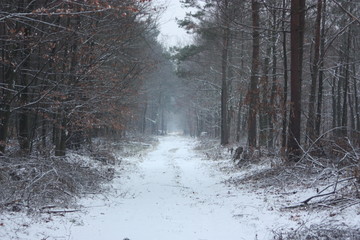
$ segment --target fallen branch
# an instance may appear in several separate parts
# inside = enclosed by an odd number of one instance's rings
[[[335,183],[334,188],[332,192],[322,194],[322,192],[323,192],[331,186],[334,184],[332,184],[324,188],[323,190],[319,191],[318,190],[318,194],[307,199],[301,202],[306,205],[307,205],[309,201],[315,198],[327,196],[331,195],[336,193],[338,182],[339,184],[339,176],[338,176]],[[346,180],[348,180],[347,178]],[[343,179],[342,181],[344,181]]]
[[[82,211],[78,209],[73,209],[71,210],[54,210],[42,211],[42,213],[54,214],[65,213],[70,213]]]
[[[307,208],[312,207],[310,208],[319,207],[330,207],[330,205],[334,205],[341,202],[345,201],[346,199],[345,200],[342,196],[341,198],[331,199],[333,200],[328,200],[329,203],[324,202],[304,203],[304,201],[296,205],[287,206],[282,208],[283,209],[291,209],[300,208],[302,207]],[[319,195],[315,196],[316,197]],[[329,194],[330,196],[330,193]]]
[[[313,199],[317,198],[324,197],[336,194],[338,190],[337,190],[337,187],[339,183],[351,180],[355,179],[353,178],[355,177],[351,177],[338,181],[339,177],[338,177],[335,183],[325,187],[325,188],[320,191],[318,191],[318,194],[314,196],[312,196],[303,201],[302,200],[299,204],[290,206],[284,207],[284,209],[290,209],[302,207],[306,207],[310,206],[309,202]],[[343,201],[344,199],[344,197],[339,198],[341,199],[335,199],[331,200],[331,204],[336,204],[339,200]],[[333,185],[334,185],[334,187],[333,191],[326,193],[322,193],[325,191]],[[320,202],[316,202],[313,204],[319,205],[322,203]],[[339,189],[340,192],[342,190],[340,189]]]
[[[9,206],[17,203],[21,202],[21,199],[17,199],[9,202],[2,203],[0,204],[0,208],[3,207]]]
[[[335,190],[329,193],[321,194],[320,194],[313,196],[301,202],[302,203],[305,205],[308,205],[308,202],[313,199],[315,198],[327,196],[337,193],[336,192]]]
[[[310,205],[306,205],[302,203],[300,203],[300,204],[288,206],[281,208],[284,209],[291,209],[303,207],[307,207]]]

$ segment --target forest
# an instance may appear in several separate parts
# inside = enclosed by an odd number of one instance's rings
[[[27,156],[39,148],[44,154],[54,148],[54,156],[64,156],[67,148],[77,148],[94,136],[116,134],[121,135],[121,131],[126,128],[131,129],[130,123],[141,102],[143,76],[156,64],[150,48],[154,44],[156,33],[155,24],[149,15],[151,10],[146,1],[135,2],[131,1],[24,1],[2,1],[1,6],[1,100],[0,151],[6,155],[6,149],[16,145],[20,153]]]
[[[318,172],[331,171],[321,176],[334,182],[335,188],[339,182],[347,182],[341,193],[351,199],[350,204],[359,204],[360,159],[360,55],[360,1],[350,0],[182,0],[182,5],[188,9],[185,19],[178,19],[178,25],[194,37],[191,44],[166,48],[159,43],[158,19],[164,8],[154,5],[152,0],[1,0],[0,5],[0,192],[0,210],[21,211],[24,207],[37,208],[50,203],[67,204],[76,196],[90,189],[98,189],[100,184],[112,179],[114,157],[108,150],[109,144],[127,143],[130,138],[150,142],[152,137],[177,131],[202,141],[213,140],[215,145],[232,153],[237,149],[242,151],[234,159],[236,168],[247,162],[255,162],[263,156],[278,159],[277,170],[294,169],[300,165]],[[110,165],[95,171],[68,160],[75,154],[84,154]],[[311,198],[302,202],[307,205]]]
[[[358,46],[359,16],[359,3],[355,1],[282,1],[229,1],[208,1],[202,5],[194,1],[186,1],[187,5],[198,9],[197,13],[190,13],[179,24],[194,34],[194,44],[181,48],[174,48],[177,67],[177,73],[195,93],[188,94],[197,97],[192,101],[191,116],[189,126],[193,135],[198,136],[202,132],[206,132],[212,137],[220,138],[223,145],[244,139],[250,148],[264,147],[276,151],[281,147],[285,157],[296,161],[303,153],[304,149],[321,154],[330,154],[330,148],[335,151],[339,148],[348,149],[359,144],[359,81],[357,73],[359,60],[356,56]]]

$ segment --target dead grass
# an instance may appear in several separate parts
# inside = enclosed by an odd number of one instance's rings
[[[334,239],[353,240],[360,240],[360,229],[355,229],[340,225],[338,226],[325,227],[321,225],[314,225],[307,228],[300,228],[295,231],[291,231],[284,233],[276,233],[274,239],[277,240],[330,240]]]
[[[100,193],[105,191],[103,183],[110,181],[114,178],[116,164],[121,164],[121,158],[141,153],[144,149],[148,148],[155,143],[154,138],[132,137],[116,142],[104,139],[97,139],[92,146],[88,146],[75,152],[69,152],[68,156],[62,157],[40,156],[39,154],[25,157],[20,157],[12,153],[7,156],[0,156],[0,211],[19,211],[36,212],[49,206],[54,207],[68,208],[76,206],[77,199],[83,195]]]
[[[197,148],[201,152],[210,160],[223,160],[218,165],[220,170],[228,174],[229,178],[224,183],[239,187],[245,186],[252,191],[258,191],[261,193],[274,194],[274,199],[277,205],[286,207],[281,207],[281,211],[311,211],[315,210],[322,211],[327,211],[332,210],[341,212],[348,208],[360,205],[360,150],[352,145],[350,141],[336,142],[331,142],[332,146],[327,145],[320,148],[315,148],[315,144],[305,151],[303,156],[299,162],[288,162],[284,161],[280,154],[280,151],[276,154],[269,153],[265,150],[257,150],[256,154],[244,156],[237,162],[233,162],[231,154],[227,152],[227,148],[222,147],[211,141],[202,141]],[[301,228],[296,231],[292,230],[286,230],[276,233],[275,240],[290,239],[348,239],[352,240],[356,239],[360,239],[360,230],[351,228],[346,226],[339,226],[326,223],[322,225],[311,226],[310,228]],[[289,199],[300,199],[296,195],[308,190],[315,193],[313,196],[293,202]]]

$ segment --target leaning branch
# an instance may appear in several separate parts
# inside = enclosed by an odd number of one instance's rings
[[[360,19],[356,17],[350,12],[346,9],[339,3],[335,0],[332,0],[335,4],[341,8],[346,14],[352,18],[352,19],[360,24]]]

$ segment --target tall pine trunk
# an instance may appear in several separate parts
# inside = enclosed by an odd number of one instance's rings
[[[22,72],[20,78],[21,76],[21,84],[23,89],[21,90],[20,97],[20,103],[24,106],[21,110],[19,114],[19,129],[18,140],[20,148],[23,153],[29,153],[30,149],[30,143],[31,139],[30,134],[31,130],[30,129],[30,113],[26,105],[29,101],[29,92],[28,83],[25,71],[26,71],[29,66],[29,62],[28,60],[30,52],[26,51],[25,50],[23,58],[25,59],[23,65],[24,70]],[[25,45],[24,48],[26,47]]]
[[[320,64],[319,68],[318,87],[317,112],[315,122],[315,135],[318,136],[320,135],[320,131],[322,114],[323,91],[323,85],[324,73],[323,69],[324,65],[325,49],[325,25],[326,17],[325,19],[326,4],[326,0],[323,0],[322,15],[321,31],[320,50]]]
[[[315,28],[314,51],[314,56],[310,66],[311,70],[311,83],[309,99],[308,107],[309,111],[308,114],[308,118],[306,127],[306,131],[307,137],[311,140],[309,141],[314,141],[317,136],[315,136],[315,107],[316,91],[319,69],[320,61],[320,52],[321,34],[321,30],[322,0],[318,0],[317,7],[317,14],[315,24]]]
[[[342,80],[343,80],[343,101],[341,117],[342,134],[343,136],[347,136],[348,118],[348,102],[349,82],[349,65],[350,61],[351,33],[351,27],[348,28],[348,29],[346,41],[345,58],[345,63]]]
[[[252,25],[253,29],[252,36],[252,63],[251,72],[250,87],[248,95],[250,101],[249,105],[248,128],[248,143],[249,147],[256,147],[257,141],[257,112],[259,96],[258,89],[258,81],[259,63],[260,49],[259,26],[260,19],[259,12],[259,2],[256,0],[252,0]]]
[[[228,51],[230,35],[230,31],[228,11],[228,0],[225,0],[223,7],[223,28],[222,45],[223,43],[222,50],[222,73],[221,100],[221,121],[220,125],[221,129],[221,144],[224,145],[228,144],[229,140],[228,114],[228,82],[227,78],[228,64]]]
[[[271,110],[268,110],[272,107],[269,103],[269,75],[270,63],[271,47],[272,46],[268,45],[266,51],[266,55],[264,59],[263,68],[263,76],[260,78],[259,89],[260,87],[261,97],[262,98],[259,110],[259,146],[266,146],[268,141],[268,131],[269,125],[268,127],[270,115]],[[268,36],[270,39],[271,35],[271,31],[268,31]]]
[[[355,76],[356,76],[356,68],[354,63],[353,66],[353,77],[354,95],[354,102],[356,125],[356,131],[360,132],[360,115],[359,100],[358,91],[357,80]]]
[[[289,130],[288,151],[290,160],[298,160],[301,154],[300,142],[301,136],[301,97],[302,77],[303,55],[304,28],[305,26],[305,0],[293,0],[291,3],[291,104],[290,109]]]
[[[55,143],[55,156],[65,156],[66,152],[66,142],[67,138],[66,133],[66,120],[65,115],[66,115],[64,111],[62,111],[58,113],[56,117],[56,123],[54,131],[55,135],[54,137]]]
[[[283,0],[282,21],[282,25],[283,39],[282,43],[283,55],[284,78],[283,93],[283,100],[282,105],[283,109],[282,128],[281,139],[282,137],[281,144],[283,150],[287,147],[287,130],[288,124],[287,119],[288,113],[287,108],[288,94],[288,70],[287,43],[287,35],[285,27],[286,13],[286,0]]]
[[[273,23],[272,44],[272,80],[271,91],[270,102],[270,111],[268,121],[269,130],[268,148],[273,148],[274,146],[274,135],[275,131],[274,127],[274,123],[277,122],[277,117],[276,113],[277,109],[276,104],[276,97],[278,84],[277,83],[277,55],[276,42],[278,37],[278,33],[276,33],[277,27],[276,25],[277,19],[276,11],[274,9],[273,14]]]
[[[4,85],[0,92],[1,96],[0,101],[0,155],[3,155],[5,153],[7,142],[9,129],[9,125],[11,113],[11,108],[10,104],[12,100],[12,92],[15,85],[15,80],[16,76],[13,67],[9,64],[7,65],[2,63],[2,67],[0,73],[0,84]],[[1,48],[1,58],[6,60],[11,58],[9,53],[12,46],[8,46],[7,45],[5,40],[1,40],[2,46],[7,46]],[[6,25],[2,22],[0,22],[0,36],[7,36],[8,32]]]

